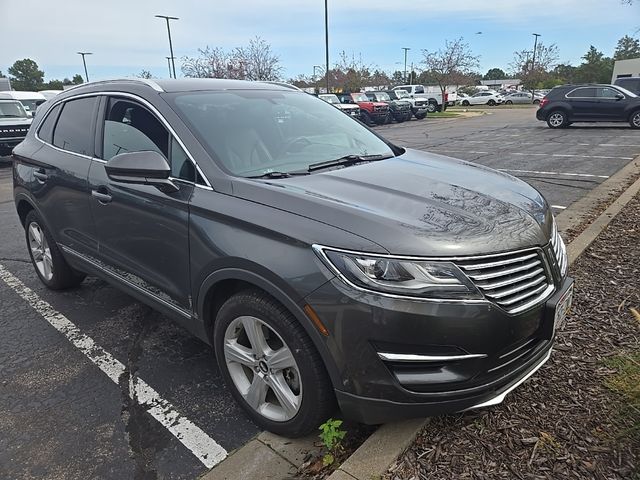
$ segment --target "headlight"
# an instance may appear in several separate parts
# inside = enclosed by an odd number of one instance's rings
[[[456,265],[450,262],[442,261],[428,261],[388,257],[378,257],[373,255],[339,251],[317,246],[313,246],[317,253],[340,278],[353,287],[379,293],[420,298],[461,299],[482,299],[482,296],[471,282]]]

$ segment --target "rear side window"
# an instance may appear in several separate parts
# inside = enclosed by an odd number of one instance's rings
[[[53,132],[55,124],[63,104],[58,104],[50,110],[47,116],[42,123],[38,131],[39,138],[46,142],[51,144],[53,140]]]
[[[53,135],[53,145],[67,151],[73,152],[89,156],[93,156],[93,146],[92,129],[96,99],[95,97],[88,97],[65,102],[55,127]]]
[[[620,93],[620,92],[614,89],[607,87],[598,87],[597,90],[598,97],[605,98],[616,98]]]
[[[424,88],[421,86],[416,86],[415,89],[415,93],[418,94],[424,94]]]
[[[568,93],[567,96],[569,98],[592,98],[596,97],[596,88],[592,87],[584,87],[582,88],[578,88]]]

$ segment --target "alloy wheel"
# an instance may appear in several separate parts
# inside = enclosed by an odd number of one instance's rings
[[[557,127],[561,126],[564,122],[564,116],[560,113],[556,112],[556,113],[551,114],[549,118],[549,122],[553,127]]]
[[[631,120],[634,127],[639,128],[640,128],[640,112],[636,112],[632,117],[632,120]]]
[[[50,247],[49,246],[46,238],[41,228],[36,222],[32,222],[28,228],[29,247],[31,252],[33,261],[38,271],[45,280],[50,281],[53,277],[53,264]]]
[[[283,422],[290,420],[297,414],[302,402],[302,384],[300,380],[300,371],[291,351],[280,335],[264,321],[252,316],[242,316],[233,320],[226,329],[224,339],[224,356],[228,371],[235,386],[244,399],[256,412],[272,421]]]

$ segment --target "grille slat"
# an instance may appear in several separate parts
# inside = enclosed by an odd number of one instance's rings
[[[559,269],[561,278],[565,276],[567,272],[568,261],[566,252],[566,248],[562,239],[558,231],[555,223],[554,222],[551,240],[551,244],[554,256]]]
[[[509,313],[518,313],[539,304],[547,298],[554,289],[551,273],[545,266],[542,249],[531,249],[523,251],[500,254],[478,259],[459,260],[454,263],[464,272],[485,296]]]

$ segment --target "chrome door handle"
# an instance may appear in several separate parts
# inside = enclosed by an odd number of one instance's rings
[[[91,195],[95,198],[101,203],[108,203],[112,201],[112,196],[106,193],[103,193],[96,190],[92,190]]]

